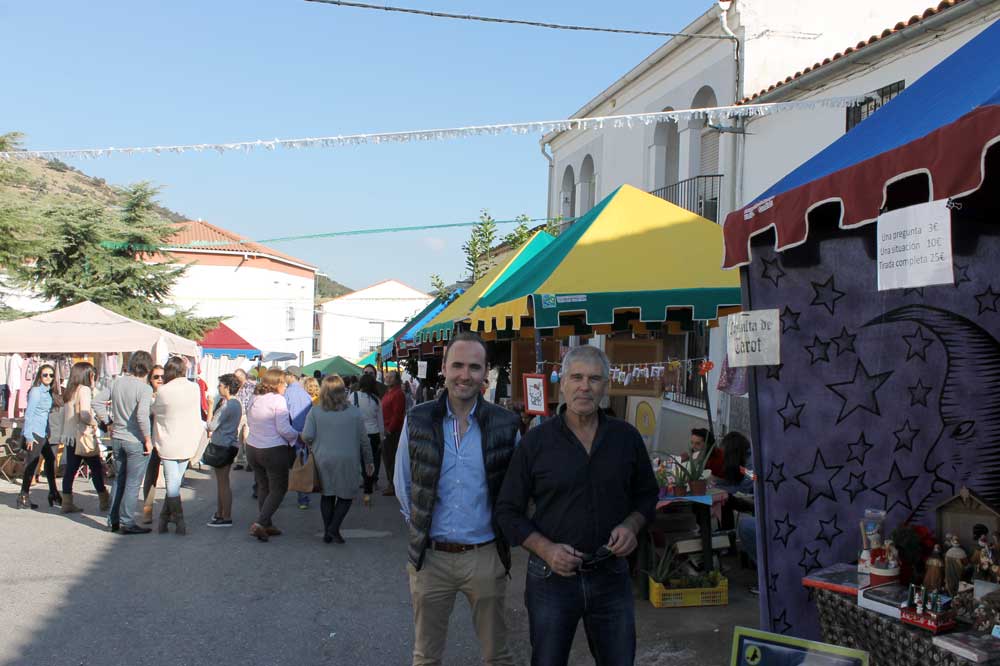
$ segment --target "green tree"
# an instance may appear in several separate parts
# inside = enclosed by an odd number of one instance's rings
[[[521,214],[515,218],[517,224],[513,230],[504,236],[503,242],[515,249],[519,248],[530,240],[531,236],[531,231],[529,227],[530,218],[525,214]]]
[[[483,209],[480,216],[480,221],[473,226],[468,241],[461,247],[466,255],[466,268],[469,274],[469,278],[474,282],[483,277],[492,265],[492,249],[497,237],[497,226],[494,219],[487,210]]]
[[[45,251],[32,253],[34,261],[21,261],[13,272],[19,285],[31,289],[62,307],[89,300],[134,319],[159,327],[187,338],[198,339],[208,330],[217,325],[220,319],[195,317],[190,311],[172,306],[167,300],[173,285],[184,273],[188,267],[155,261],[154,253],[166,243],[175,230],[152,214],[157,189],[146,183],[140,183],[125,189],[125,201],[117,220],[99,206],[59,207],[47,210],[43,215],[50,236]]]
[[[549,218],[546,222],[545,232],[554,237],[559,236],[562,224],[564,220],[563,216],[558,216],[555,218]]]
[[[0,152],[11,152],[23,149],[23,144],[24,134],[21,132],[9,132],[4,134],[0,135]]]
[[[445,300],[450,294],[444,281],[438,274],[432,274],[430,277],[432,288],[436,297]]]

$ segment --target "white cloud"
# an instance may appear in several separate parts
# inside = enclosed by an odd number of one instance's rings
[[[422,238],[422,244],[434,253],[442,253],[447,247],[447,241],[443,238],[431,236]]]

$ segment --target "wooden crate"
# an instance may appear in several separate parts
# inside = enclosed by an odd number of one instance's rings
[[[667,588],[649,578],[649,598],[652,605],[657,608],[671,608],[728,605],[728,581],[725,577],[721,579],[719,586],[712,588]]]

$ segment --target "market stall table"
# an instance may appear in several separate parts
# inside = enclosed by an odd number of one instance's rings
[[[860,607],[853,597],[823,589],[814,589],[815,598],[819,613],[822,641],[836,645],[863,650],[870,653],[872,666],[913,666],[917,665],[940,666],[965,666],[971,662],[934,645],[932,633],[905,624],[888,616]],[[1000,659],[994,659],[980,664],[1000,665]]]
[[[671,506],[687,506],[691,508],[695,515],[698,524],[700,536],[702,543],[703,566],[710,570],[713,557],[711,518],[715,517],[717,519],[721,518],[722,507],[729,496],[725,491],[715,488],[711,488],[708,495],[692,496],[670,496],[662,497],[657,503],[656,508],[658,512]]]

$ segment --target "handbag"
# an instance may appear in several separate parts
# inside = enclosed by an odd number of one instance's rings
[[[214,468],[221,468],[231,464],[236,455],[237,449],[229,446],[209,443],[205,449],[201,458],[202,463]]]
[[[308,493],[322,492],[322,488],[318,473],[312,453],[307,448],[302,456],[297,455],[289,474],[289,479],[288,490],[297,492]]]

